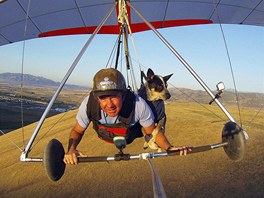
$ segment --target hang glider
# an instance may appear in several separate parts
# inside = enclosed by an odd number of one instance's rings
[[[215,102],[231,121],[225,124],[222,134],[222,142],[217,144],[207,145],[193,148],[193,152],[203,152],[217,148],[224,147],[226,154],[233,160],[239,160],[243,158],[245,151],[245,140],[247,136],[246,132],[240,128],[232,116],[218,99],[224,87],[221,83],[218,92],[215,96],[212,92],[191,67],[156,29],[170,27],[188,25],[220,23],[223,24],[240,24],[264,26],[264,5],[263,0],[253,0],[249,2],[245,0],[238,1],[228,0],[187,0],[183,1],[155,0],[147,0],[143,1],[137,0],[126,1],[125,7],[122,13],[122,8],[120,4],[125,2],[125,0],[120,0],[119,6],[116,5],[116,13],[111,15],[115,5],[115,0],[103,0],[99,1],[95,0],[63,0],[31,1],[30,5],[27,0],[22,1],[0,0],[0,10],[1,14],[0,27],[0,45],[41,37],[78,34],[92,34],[69,69],[42,116],[29,141],[19,159],[24,162],[43,162],[49,176],[53,181],[57,181],[64,173],[65,165],[62,161],[64,154],[63,146],[56,140],[52,140],[45,149],[44,158],[33,158],[27,157],[30,151],[33,143],[50,109],[70,75],[93,38],[95,34],[99,33],[104,34],[123,34],[124,40],[124,49],[128,51],[126,44],[127,28],[133,33],[144,31],[151,29],[164,43],[171,51],[182,63],[213,99],[209,103]],[[123,143],[118,142],[120,152],[113,157],[102,156],[96,157],[79,158],[80,162],[116,161],[134,159],[150,159],[156,157],[162,157],[176,154],[177,153],[168,151],[161,153],[145,153],[133,156],[121,152],[125,145],[123,139]],[[124,23],[120,23],[119,12]],[[122,24],[123,31],[119,31]],[[157,178],[153,172],[154,180]],[[109,14],[105,15],[110,8]],[[139,14],[142,13],[145,18]]]
[[[111,7],[116,0],[62,0],[30,1],[0,0],[0,11],[1,15],[0,22],[0,46],[7,44],[29,39],[51,36],[79,34],[91,34],[95,29],[106,13]],[[177,0],[130,0],[130,3],[137,8],[156,29],[161,28],[189,25],[218,23],[227,24],[240,24],[262,26],[264,25],[264,0],[251,0],[253,1],[243,0],[238,1],[230,0],[187,0],[183,1]],[[116,6],[116,14],[112,14],[98,33],[101,34],[118,34],[120,25],[117,20],[118,10]],[[133,33],[149,30],[149,27],[133,12],[127,7],[129,20],[131,25],[131,29]]]

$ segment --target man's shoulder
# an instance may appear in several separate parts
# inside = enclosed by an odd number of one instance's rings
[[[147,108],[148,108],[148,104],[146,102],[142,97],[135,93],[134,92],[135,96],[136,106],[140,108],[138,109],[142,109],[140,110]]]
[[[135,99],[136,103],[145,103],[145,100],[136,93],[132,93],[135,95]]]
[[[87,97],[86,95],[81,104],[81,106],[86,106],[89,100],[89,96],[91,95],[87,95]]]

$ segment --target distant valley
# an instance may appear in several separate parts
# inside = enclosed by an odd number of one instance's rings
[[[1,73],[0,77],[0,129],[4,132],[8,132],[15,129],[22,127],[22,115],[23,117],[23,125],[25,126],[34,122],[38,121],[46,108],[50,100],[54,94],[56,90],[59,85],[59,83],[43,77],[26,74],[23,75],[23,88],[21,91],[21,74],[15,73]],[[48,116],[52,116],[62,112],[66,112],[73,109],[77,108],[80,102],[83,98],[89,92],[89,88],[81,86],[75,85],[65,85],[59,96],[55,102]],[[23,109],[23,115],[21,114]]]

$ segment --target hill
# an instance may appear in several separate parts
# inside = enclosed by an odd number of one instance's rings
[[[226,105],[233,106],[237,106],[237,100],[238,102],[241,107],[245,107],[260,108],[264,103],[264,93],[252,93],[240,92],[237,94],[238,96],[238,101],[236,97],[236,96],[235,92],[231,90],[226,90],[221,94],[221,98],[218,100],[220,100]],[[195,90],[183,88],[172,88],[171,87],[170,92],[172,96],[171,100],[175,101],[188,102],[195,102],[203,104],[208,104],[211,99],[208,94],[204,91],[200,90]]]
[[[0,85],[1,83],[0,92],[0,129],[7,132],[21,127],[21,100],[22,98],[24,126],[39,120],[48,103],[58,87],[59,83],[43,77],[26,74],[24,76],[24,86],[22,92],[20,87],[21,79],[21,74],[13,73],[2,73],[0,76]],[[72,109],[77,108],[82,100],[89,92],[89,88],[87,88],[75,85],[66,85],[57,99],[49,115],[50,116]],[[196,102],[202,104],[203,106],[210,107],[208,103],[211,99],[205,91],[180,88],[174,88],[170,90],[172,96],[169,102],[175,101],[184,103],[189,102]],[[241,108],[249,107],[253,108],[260,109],[263,103],[264,94],[258,93],[239,93],[239,103]],[[221,99],[228,108],[236,105],[236,95],[229,91],[225,91],[222,95]],[[215,107],[215,104],[210,105]]]
[[[19,162],[21,151],[8,140],[14,141],[19,147],[23,147],[21,128],[4,136],[0,136],[0,151],[1,155],[0,162],[0,193],[2,198],[19,197],[52,197],[56,198],[65,197],[114,197],[118,198],[153,197],[152,190],[151,172],[148,164],[145,160],[137,161],[138,160],[104,163],[81,163],[76,166],[67,166],[64,176],[56,183],[49,180],[46,175],[42,163]],[[254,198],[263,197],[264,191],[264,162],[264,134],[263,111],[250,129],[246,129],[250,137],[247,143],[247,150],[245,158],[241,161],[233,161],[228,158],[222,149],[179,157],[156,158],[152,160],[160,176],[168,198],[180,197],[185,198],[213,197]],[[167,121],[166,134],[172,144],[196,146],[221,142],[221,132],[224,122],[213,116],[206,111],[200,105],[193,103],[170,102],[166,105],[167,115]],[[42,157],[45,146],[51,139],[55,138],[62,142],[65,149],[67,148],[69,133],[75,122],[76,110],[51,117],[46,120],[36,140],[29,157]],[[118,150],[112,145],[100,140],[90,126],[78,148],[89,156],[108,155],[113,156]],[[143,148],[143,139],[138,139],[125,148],[124,152],[132,154],[146,152]],[[25,143],[27,142],[36,125],[36,122],[24,128]],[[243,117],[249,121],[254,113],[254,109],[248,108],[243,113]],[[217,107],[211,105],[211,110],[219,112]],[[231,107],[231,113],[235,113],[235,109]]]
[[[172,96],[171,101],[193,102],[196,102],[204,104],[208,104],[211,99],[205,91],[199,90],[195,90],[183,88],[171,88],[170,91]],[[36,87],[40,87],[57,88],[60,83],[40,76],[36,76],[28,74],[23,74],[23,82],[24,86]],[[238,100],[240,104],[245,107],[254,107],[256,108],[263,104],[264,93],[248,93],[238,92]],[[21,74],[17,73],[0,73],[0,83],[3,86],[20,86],[21,82]],[[236,94],[230,90],[226,90],[221,96],[220,100],[229,105],[236,105]],[[86,90],[91,88],[88,87],[74,85],[66,84],[64,89],[82,90]]]

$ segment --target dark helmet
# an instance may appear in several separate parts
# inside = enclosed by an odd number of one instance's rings
[[[101,70],[96,73],[93,79],[93,90],[95,97],[97,97],[105,95],[116,95],[118,91],[119,92],[124,92],[126,89],[126,85],[125,80],[122,74],[118,70],[111,68],[107,68]]]

